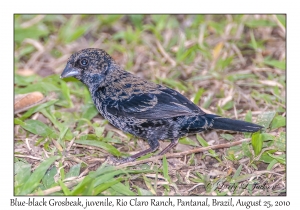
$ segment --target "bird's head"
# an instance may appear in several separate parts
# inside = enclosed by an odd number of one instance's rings
[[[76,78],[88,86],[89,88],[96,85],[99,86],[104,82],[106,74],[107,74],[113,61],[113,60],[104,50],[93,48],[88,48],[72,54],[68,61],[66,66],[61,75],[60,78],[72,77]]]

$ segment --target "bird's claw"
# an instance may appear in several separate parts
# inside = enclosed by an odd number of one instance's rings
[[[131,157],[123,158],[120,159],[110,156],[106,159],[107,164],[113,165],[115,166],[129,162],[131,162],[135,160],[135,159]]]

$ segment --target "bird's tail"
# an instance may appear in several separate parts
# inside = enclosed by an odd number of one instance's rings
[[[211,122],[212,127],[209,128],[217,129],[228,130],[232,131],[247,132],[255,132],[262,129],[264,127],[253,123],[252,123],[239,120],[235,120],[218,116],[219,115],[206,114],[205,117],[207,118],[208,122]]]

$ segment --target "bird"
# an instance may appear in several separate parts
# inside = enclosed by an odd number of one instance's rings
[[[149,148],[139,152],[129,157],[119,159],[113,158],[116,163],[121,164],[133,161],[142,156],[155,151],[159,148],[159,140],[171,140],[170,144],[157,154],[163,155],[178,144],[179,139],[189,134],[193,134],[212,129],[217,129],[241,132],[256,132],[262,129],[262,126],[252,123],[239,120],[230,119],[213,114],[206,113],[199,107],[183,95],[177,91],[168,87],[145,80],[125,70],[113,60],[113,59],[108,53],[101,49],[95,48],[86,48],[72,54],[68,60],[60,78],[73,77],[77,79],[86,85],[90,93],[94,104],[100,114],[114,126],[124,132],[129,133],[148,142]]]

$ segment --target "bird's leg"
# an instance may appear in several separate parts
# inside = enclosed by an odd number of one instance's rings
[[[149,141],[150,148],[147,149],[137,153],[129,157],[120,159],[112,158],[110,157],[108,160],[108,162],[113,164],[116,165],[122,164],[124,163],[131,162],[138,158],[151,152],[153,152],[157,150],[159,146],[159,142],[157,140],[155,141]]]
[[[138,158],[151,152],[155,152],[153,151],[157,150],[158,146],[156,149],[153,150],[151,147],[147,149],[137,153],[138,154],[135,154],[127,158],[122,159],[122,160],[126,160],[126,162],[130,162],[133,161]]]
[[[172,139],[170,144],[161,151],[158,155],[162,155],[166,153],[172,148],[176,146],[178,144],[179,140],[177,137],[176,139]]]

